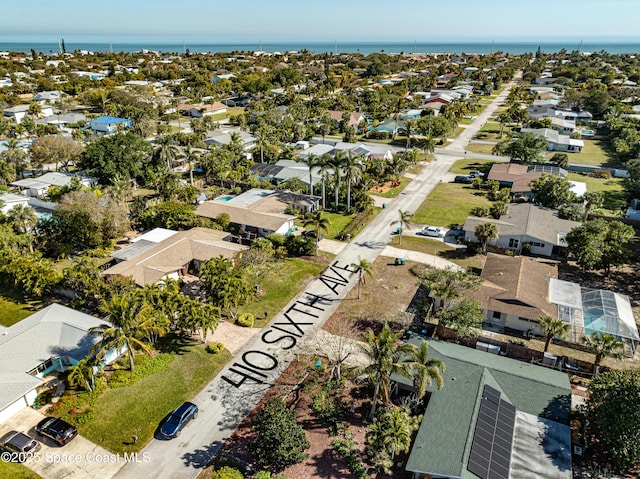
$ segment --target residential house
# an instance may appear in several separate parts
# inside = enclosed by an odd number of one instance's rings
[[[99,338],[88,333],[91,328],[109,323],[59,304],[54,303],[8,328],[0,327],[0,414],[0,423],[4,422],[23,409],[33,404],[41,388],[45,387],[52,380],[53,376],[63,372],[86,357]],[[112,363],[121,352],[111,351],[102,359],[103,365]]]
[[[207,137],[204,141],[208,146],[212,145],[219,146],[228,146],[231,142],[233,135],[239,140],[242,147],[245,151],[252,150],[256,145],[257,140],[256,137],[244,131],[237,129],[230,129],[228,130],[217,130],[207,133]]]
[[[86,78],[90,79],[94,81],[100,81],[105,79],[107,75],[107,72],[98,72],[79,71],[75,71],[70,73],[80,78]]]
[[[533,198],[533,194],[531,190],[531,181],[540,177],[544,174],[551,174],[563,177],[567,177],[568,171],[559,167],[547,165],[527,165],[516,163],[497,163],[493,165],[486,178],[489,181],[498,181],[501,187],[510,188],[513,196],[525,196]]]
[[[90,177],[80,174],[65,172],[49,172],[37,178],[26,178],[15,181],[9,184],[18,188],[20,192],[28,196],[36,198],[41,198],[46,196],[50,187],[55,186],[59,187],[68,186],[73,178],[77,176],[84,187],[93,187],[98,184],[98,180],[94,177]]]
[[[64,94],[63,92],[55,90],[57,91],[45,91],[39,92],[35,94],[33,100],[38,103],[45,102],[43,103],[53,104],[61,100]]]
[[[522,128],[520,133],[529,133],[542,136],[548,140],[548,151],[573,152],[571,153],[581,152],[584,145],[584,141],[579,139],[574,139],[567,135],[562,135],[556,130],[545,128],[536,129],[530,128]]]
[[[377,127],[370,127],[379,132],[384,132],[388,134],[392,137],[395,137],[397,134],[406,130],[406,122],[403,120],[396,120],[388,119],[381,122]]]
[[[551,123],[550,127],[554,130],[563,135],[569,135],[573,134],[576,130],[576,125],[575,121],[570,120],[566,120],[562,118],[558,117],[551,118]]]
[[[520,203],[518,204],[510,204],[508,213],[497,219],[472,216],[467,217],[463,227],[466,241],[478,242],[475,233],[476,227],[484,223],[490,223],[495,224],[498,230],[498,239],[489,244],[510,250],[519,255],[526,246],[532,255],[548,257],[565,257],[567,252],[566,234],[582,224],[578,222],[559,218],[557,211],[552,209],[540,207],[530,203]]]
[[[404,113],[401,113],[401,117],[405,120],[417,120],[421,118],[423,110],[419,109],[411,109]]]
[[[483,328],[491,331],[504,332],[505,328],[524,333],[545,336],[539,325],[539,319],[543,316],[557,317],[558,311],[557,305],[550,300],[549,293],[550,278],[558,278],[557,265],[543,262],[527,256],[513,256],[488,253],[481,275],[483,282],[479,289],[466,292],[467,296],[478,301],[482,309],[484,318]]]
[[[295,216],[286,213],[292,206],[297,210],[306,212],[315,211],[318,207],[319,198],[306,195],[301,195],[286,191],[253,188],[235,197],[223,197],[201,203],[196,210],[197,215],[213,219],[222,214],[228,214],[231,222],[239,226],[243,239],[252,240],[258,237],[263,237],[272,233],[285,234],[295,231]]]
[[[28,115],[30,105],[19,105],[3,109],[3,115],[5,119],[15,122],[16,124],[20,124],[23,118]]]
[[[469,297],[476,299],[481,306],[484,318],[483,328],[489,330],[503,332],[506,328],[524,333],[525,336],[537,335],[544,336],[544,332],[539,325],[540,316],[549,316],[561,319],[571,325],[568,335],[564,340],[578,344],[583,336],[596,332],[606,333],[614,336],[624,344],[624,353],[629,357],[633,357],[640,341],[637,327],[630,301],[628,296],[607,290],[586,288],[576,283],[559,280],[556,265],[538,261],[530,257],[501,255],[488,253],[481,275],[483,282],[478,290],[468,292]]]
[[[233,258],[248,247],[232,242],[232,235],[226,232],[204,228],[193,228],[187,231],[175,232],[159,229],[151,232],[131,245],[111,254],[117,264],[103,271],[104,276],[120,276],[132,278],[137,285],[142,286],[153,284],[166,278],[178,279],[192,269],[197,272],[203,262],[215,257],[222,256],[228,258]]]
[[[110,116],[102,116],[95,119],[89,121],[89,127],[94,133],[107,134],[112,134],[118,131],[118,127],[124,127],[128,128],[132,125],[132,121],[127,119]]]
[[[572,479],[571,429],[569,425],[571,398],[571,386],[567,375],[558,371],[446,342],[428,339],[429,357],[439,359],[447,366],[443,374],[445,386],[440,390],[433,386],[428,387],[428,400],[422,421],[412,445],[405,467],[414,479],[438,478],[459,479],[520,479],[525,478],[548,479]],[[405,378],[398,378],[399,388],[412,389]],[[417,338],[410,341],[415,345],[419,345]]]
[[[351,126],[357,129],[362,121],[366,120],[365,116],[360,112],[348,112],[347,126]],[[335,127],[339,126],[343,120],[344,112],[335,110],[328,110],[328,114],[329,114],[333,122]]]
[[[61,114],[53,115],[43,118],[35,120],[36,125],[49,125],[54,126],[60,130],[62,130],[66,127],[70,125],[85,121],[86,119],[85,114],[75,113],[71,113],[67,114]]]
[[[26,196],[18,194],[8,193],[0,193],[0,210],[5,215],[16,206],[29,206],[29,202],[30,198]]]
[[[275,184],[292,179],[297,179],[308,185],[310,179],[309,168],[305,163],[291,160],[279,160],[276,164],[260,163],[255,163],[250,169],[251,173],[264,180],[270,181]],[[314,186],[321,182],[320,168],[316,167],[312,169],[311,180]]]
[[[201,118],[207,116],[224,113],[228,112],[227,111],[227,106],[220,102],[216,102],[211,104],[204,104],[196,105],[188,104],[178,105],[178,111],[185,115],[195,118]]]

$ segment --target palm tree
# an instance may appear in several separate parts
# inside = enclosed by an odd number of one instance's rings
[[[131,180],[128,176],[124,176],[117,172],[112,178],[111,184],[108,188],[110,194],[115,201],[119,204],[123,206],[128,209],[127,203],[130,196],[132,192],[132,187]]]
[[[497,120],[500,124],[500,138],[502,138],[504,131],[504,126],[512,121],[511,116],[508,111],[504,111],[500,113],[499,113],[496,118]]]
[[[155,153],[158,159],[166,164],[168,169],[172,170],[174,160],[180,156],[180,150],[174,143],[174,139],[170,136],[166,135],[155,140],[158,146],[158,148]]]
[[[322,208],[326,210],[326,194],[325,187],[327,182],[330,178],[332,172],[332,168],[328,161],[330,157],[325,155],[321,157],[320,172],[322,192]]]
[[[42,113],[42,109],[40,105],[36,102],[31,102],[28,109],[28,112],[31,117],[36,118],[36,119],[40,117]]]
[[[427,135],[423,140],[423,150],[425,153],[425,155],[432,154],[434,153],[436,145],[436,141],[435,138],[430,135]]]
[[[391,223],[391,227],[392,226],[399,223],[399,244],[402,244],[402,237],[405,226],[411,225],[414,214],[406,211],[399,210],[399,219]]]
[[[488,243],[492,242],[498,239],[499,235],[497,226],[493,223],[482,223],[475,228],[475,235],[482,245],[482,252],[486,255],[487,251],[487,247]]]
[[[604,200],[604,196],[602,192],[590,191],[592,192],[586,192],[583,196],[585,203],[585,211],[583,217],[583,221],[587,221],[588,217],[590,213],[594,208],[598,208],[602,207]]]
[[[412,130],[415,129],[416,122],[412,119],[407,119],[406,122],[406,129],[407,137],[406,141],[405,150],[409,150],[411,145],[411,140]]]
[[[428,355],[428,345],[427,341],[423,340],[417,353],[415,358],[415,362],[423,367],[418,368],[414,377],[414,385],[416,388],[416,394],[418,398],[424,397],[427,388],[435,381],[438,389],[442,389],[444,382],[442,374],[446,369],[444,362],[436,358],[430,358]]]
[[[390,476],[393,472],[394,461],[396,454],[408,451],[411,444],[412,435],[420,426],[421,416],[413,416],[409,407],[392,407],[379,414],[367,429],[366,439],[372,451],[376,451],[373,459],[374,465],[384,470]]]
[[[391,383],[391,374],[397,374],[412,380],[412,374],[416,367],[414,360],[418,352],[418,348],[412,344],[400,342],[401,332],[393,333],[386,322],[377,336],[370,328],[365,334],[365,343],[361,345],[361,349],[367,358],[369,365],[360,368],[360,372],[369,376],[374,384],[374,394],[369,418],[373,418],[376,410],[378,399],[382,400],[384,404],[390,405]]]
[[[300,158],[299,161],[303,163],[308,167],[309,171],[309,189],[310,195],[314,195],[313,186],[313,168],[322,166],[324,159],[314,154],[311,154],[307,156]]]
[[[15,177],[15,169],[13,165],[4,159],[0,159],[0,184],[5,185],[13,181]]]
[[[351,189],[351,185],[353,181],[361,177],[362,173],[362,156],[360,155],[352,156],[349,152],[343,162],[343,168],[345,180],[347,183],[347,212],[351,211],[350,205]]]
[[[81,360],[75,365],[70,367],[69,370],[68,380],[70,384],[84,387],[85,390],[92,391],[95,387],[94,377],[95,371],[95,358],[90,356]]]
[[[583,336],[581,340],[583,344],[590,348],[595,355],[594,366],[594,372],[597,376],[600,364],[602,360],[609,357],[618,358],[622,356],[623,345],[615,336],[597,331],[594,331],[591,335]]]
[[[361,284],[365,284],[365,273],[370,276],[373,276],[373,272],[372,270],[373,266],[371,262],[366,259],[362,259],[358,256],[358,263],[353,263],[350,265],[353,270],[352,275],[358,274],[358,295],[357,299],[360,300]]]
[[[109,302],[102,300],[100,310],[109,315],[110,324],[104,324],[90,329],[90,333],[101,336],[100,340],[91,351],[99,358],[112,349],[120,353],[126,348],[129,360],[130,370],[133,371],[135,367],[134,360],[135,349],[138,348],[148,355],[152,353],[151,347],[147,342],[142,340],[153,328],[153,311],[150,305],[137,298],[132,294],[114,295]]]
[[[304,227],[310,226],[313,231],[315,231],[316,251],[316,255],[318,255],[318,245],[320,238],[321,233],[328,233],[331,222],[329,218],[323,217],[321,211],[317,211],[312,213],[310,217],[306,218],[303,223]]]
[[[342,151],[338,151],[328,160],[328,164],[332,167],[335,181],[334,191],[335,199],[334,197],[335,204],[334,206],[336,211],[338,211],[339,205],[339,193],[341,182],[342,171],[342,167],[345,162],[345,153]]]
[[[38,219],[34,209],[27,205],[23,204],[20,204],[13,207],[7,214],[7,218],[16,230],[22,233],[29,233],[37,223]]]
[[[570,329],[570,324],[561,319],[546,315],[539,318],[539,325],[546,337],[544,352],[547,352],[551,341],[555,337],[562,339],[567,335]]]

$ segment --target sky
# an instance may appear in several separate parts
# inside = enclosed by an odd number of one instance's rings
[[[34,42],[57,41],[62,37],[66,41],[127,42],[142,38],[146,41],[173,42],[200,40],[209,42],[306,41],[491,41],[552,41],[570,38],[589,40],[593,39],[630,42],[640,40],[640,32],[637,27],[640,16],[640,0],[403,0],[125,0],[0,0],[0,42]]]

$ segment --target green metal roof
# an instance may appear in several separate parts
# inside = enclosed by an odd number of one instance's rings
[[[482,391],[485,384],[498,389],[517,410],[568,424],[571,390],[568,376],[563,373],[527,363],[446,342],[427,340],[429,344],[429,356],[440,359],[447,365],[444,375],[445,385],[441,391],[431,386],[428,405],[407,462],[405,470],[472,479],[478,478],[466,469],[467,462]],[[422,338],[414,338],[410,341],[417,344]]]

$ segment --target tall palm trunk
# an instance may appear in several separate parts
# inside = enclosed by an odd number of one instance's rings
[[[378,380],[375,385],[373,398],[372,405],[369,415],[370,420],[374,418],[377,406],[378,397],[379,393],[380,381]]]

